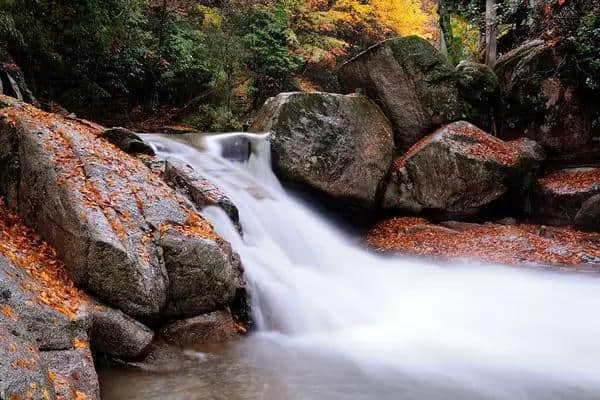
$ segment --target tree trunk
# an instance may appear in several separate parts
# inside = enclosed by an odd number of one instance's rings
[[[485,18],[486,24],[486,44],[485,59],[486,63],[489,67],[493,68],[496,62],[497,54],[497,15],[496,0],[486,0],[486,14]]]
[[[156,109],[158,105],[159,101],[160,75],[161,63],[163,56],[163,50],[165,39],[165,32],[168,10],[167,11],[168,0],[162,0],[160,23],[158,35],[158,46],[156,56],[156,61],[152,75],[151,104],[152,109]]]
[[[438,0],[438,9],[440,33],[440,50],[448,59],[448,57],[452,59],[455,55],[452,50],[453,50],[453,36],[450,19],[450,15],[448,12],[446,4],[446,0]]]

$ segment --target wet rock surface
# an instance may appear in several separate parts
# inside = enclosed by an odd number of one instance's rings
[[[469,123],[461,121],[445,126],[423,139],[402,156],[394,161],[390,178],[383,200],[383,207],[387,209],[395,209],[413,213],[428,211],[460,217],[476,214],[482,207],[492,203],[511,191],[524,192],[535,178],[539,163],[544,157],[543,151],[535,142],[525,139],[509,142],[502,141],[486,133]]]
[[[409,36],[387,40],[378,44],[362,53],[342,66],[339,73],[339,79],[342,86],[346,91],[362,91],[377,102],[391,121],[394,130],[396,146],[401,151],[405,151],[423,137],[442,125],[456,120],[467,119],[481,126],[489,125],[490,113],[489,105],[481,101],[495,91],[497,83],[493,77],[493,72],[484,72],[487,67],[466,67],[462,70],[456,71],[433,46],[423,39],[415,36]],[[463,92],[474,97],[462,97]]]
[[[161,329],[160,333],[167,343],[183,347],[221,343],[227,342],[237,335],[238,329],[229,311],[223,310],[176,322]]]
[[[329,197],[338,201],[369,208],[374,207],[379,188],[392,160],[394,145],[391,128],[387,119],[375,104],[363,96],[355,95],[348,96],[324,93],[284,93],[268,100],[249,130],[253,132],[272,132],[271,140],[274,170],[283,180],[302,185],[325,194]]]
[[[192,201],[197,208],[201,209],[207,206],[217,206],[223,209],[231,219],[233,223],[239,225],[239,212],[236,206],[232,202],[220,189],[207,179],[203,178],[200,174],[191,167],[180,161],[175,159],[168,159],[165,163],[163,177],[165,181],[175,188],[183,191],[186,196]]]

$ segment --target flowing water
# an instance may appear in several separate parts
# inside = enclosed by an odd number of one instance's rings
[[[103,374],[104,399],[259,399],[263,400],[394,399],[599,399],[600,391],[600,279],[592,276],[534,271],[464,262],[453,265],[438,265],[409,258],[377,256],[369,252],[311,208],[285,191],[270,169],[270,149],[266,135],[230,134],[207,137],[188,137],[186,142],[162,136],[145,136],[163,158],[173,157],[183,160],[219,186],[239,207],[243,238],[222,210],[213,206],[204,210],[217,232],[227,239],[241,256],[249,284],[258,331],[218,357],[197,363],[199,367],[164,375],[108,371]]]

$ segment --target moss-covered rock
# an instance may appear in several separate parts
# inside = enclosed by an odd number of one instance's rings
[[[390,166],[394,151],[394,145],[390,123],[375,103],[360,95],[343,96],[338,94],[320,93],[284,93],[268,100],[249,129],[254,132],[271,132],[273,166],[277,174],[283,179],[318,191],[332,198],[351,204],[368,208],[374,207],[380,185]]]
[[[485,127],[490,126],[490,108],[488,103],[477,99],[495,91],[494,79],[489,77],[493,72],[478,68],[455,70],[431,44],[420,37],[409,36],[387,40],[370,48],[342,66],[339,73],[340,84],[347,91],[363,91],[381,105],[393,125],[396,144],[399,150],[406,150],[420,139],[441,125],[461,119],[466,119]]]

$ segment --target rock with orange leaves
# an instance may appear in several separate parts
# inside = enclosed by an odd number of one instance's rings
[[[535,177],[540,162],[544,157],[541,147],[531,140],[527,139],[505,142],[486,133],[468,122],[460,121],[445,126],[420,141],[394,162],[390,179],[383,200],[383,207],[387,209],[397,209],[415,213],[426,211],[446,216],[461,217],[477,214],[481,208],[498,200],[511,191],[521,193],[527,189]]]
[[[55,400],[54,388],[48,377],[48,369],[41,359],[37,347],[26,337],[13,333],[10,325],[5,323],[0,316],[0,399],[14,399]]]
[[[552,225],[573,225],[590,230],[600,230],[600,168],[572,168],[552,172],[539,178],[535,183],[529,196],[529,203],[528,207],[531,217],[541,223]]]
[[[89,316],[84,307],[75,314],[54,301],[58,294],[48,294],[56,290],[50,286],[50,280],[44,282],[36,271],[20,266],[20,254],[11,255],[20,251],[27,252],[26,248],[7,251],[6,244],[11,238],[7,239],[3,229],[2,238],[5,244],[0,250],[0,398],[43,399],[55,399],[55,390],[58,394],[57,380],[53,370],[69,370],[69,374],[63,374],[65,393],[64,399],[71,399],[72,388],[84,385],[78,389],[90,399],[99,398],[99,387],[90,350],[87,344],[87,331],[89,327]],[[72,378],[74,372],[81,378],[74,382]],[[70,301],[66,296],[64,300],[66,304]],[[52,266],[44,265],[48,269]]]
[[[64,351],[54,351],[42,352],[40,356],[47,368],[50,379],[55,389],[57,399],[88,400],[100,400],[100,393],[97,374],[94,368],[94,364],[90,348],[82,345],[80,348]]]
[[[155,320],[160,318],[170,300],[171,271],[183,271],[186,267],[179,264],[180,258],[162,256],[171,250],[186,247],[196,254],[195,271],[209,271],[201,275],[205,281],[194,280],[185,290],[197,299],[209,299],[207,304],[197,303],[195,311],[188,307],[185,316],[220,309],[229,305],[239,284],[239,262],[233,257],[227,244],[213,232],[212,227],[183,196],[179,195],[137,159],[123,152],[102,138],[104,129],[93,123],[43,112],[29,105],[0,97],[0,103],[13,105],[0,110],[0,194],[5,196],[7,204],[58,251],[60,257],[68,267],[70,276],[78,286],[87,289],[100,299],[134,317]],[[212,275],[208,272],[224,267],[220,282],[211,282]],[[173,230],[181,233],[177,241],[165,240],[162,236]],[[221,251],[221,257],[201,257]],[[210,251],[205,251],[209,243]]]

